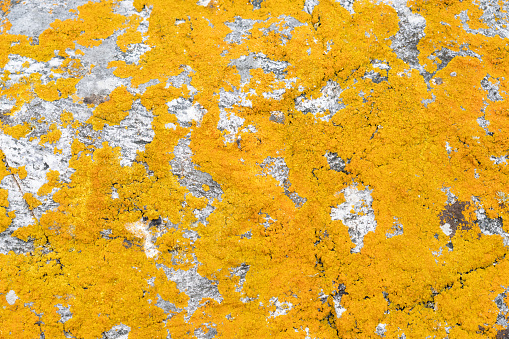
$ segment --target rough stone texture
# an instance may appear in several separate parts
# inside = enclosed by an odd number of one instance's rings
[[[132,77],[119,77],[110,65],[111,61],[124,61],[128,64],[143,65],[145,56],[153,49],[145,35],[141,42],[130,44],[124,52],[116,43],[124,31],[122,27],[93,47],[75,46],[83,52],[66,51],[82,64],[71,77],[80,78],[73,96],[53,101],[44,100],[35,95],[12,114],[17,100],[0,95],[0,121],[6,128],[27,123],[31,131],[24,137],[16,138],[5,132],[0,133],[0,147],[5,156],[4,162],[11,168],[25,167],[27,176],[21,180],[19,174],[7,175],[0,181],[0,189],[8,191],[6,212],[16,212],[11,223],[0,235],[0,255],[33,256],[38,247],[34,239],[22,240],[13,236],[13,232],[38,222],[47,213],[58,210],[59,205],[53,198],[58,189],[44,196],[38,196],[39,189],[48,182],[47,174],[58,170],[60,182],[73,184],[72,143],[77,140],[90,149],[100,149],[104,142],[120,149],[120,165],[127,168],[141,163],[150,177],[155,173],[137,156],[157,141],[154,121],[164,114],[147,109],[140,97],[153,86],[161,84],[157,74],[149,81],[133,87]],[[141,219],[143,246],[126,239],[122,244],[127,249],[144,247],[148,259],[157,259],[158,240],[173,231],[179,231],[193,249],[201,234],[194,227],[210,225],[208,218],[217,212],[217,204],[225,208],[231,201],[225,199],[226,191],[231,194],[232,187],[222,187],[220,176],[207,173],[193,159],[193,136],[211,113],[194,98],[200,93],[191,84],[196,71],[182,64],[179,73],[166,79],[165,89],[187,87],[190,96],[165,101],[166,113],[174,117],[174,122],[164,125],[167,130],[176,133],[182,129],[190,129],[171,150],[171,173],[193,198],[206,198],[205,206],[192,210],[196,220],[187,228],[161,217]],[[243,152],[262,131],[233,110],[253,108],[254,96],[281,101],[297,80],[287,76],[290,63],[259,52],[249,51],[227,64],[238,71],[241,86],[216,89],[218,118],[214,125],[224,146]],[[399,29],[390,39],[390,48],[408,67],[399,77],[409,77],[414,69],[423,79],[429,95],[421,98],[426,109],[436,101],[433,90],[449,81],[439,73],[457,58],[483,59],[465,43],[460,49],[442,47],[427,58],[438,66],[430,73],[420,60],[419,44],[426,36],[427,19],[404,1],[386,1],[397,13]],[[381,232],[385,241],[396,243],[408,234],[412,235],[417,231],[394,216],[379,232],[374,196],[384,194],[369,188],[358,189],[356,181],[340,183],[343,202],[329,207],[328,222],[341,221],[354,245],[351,254],[362,256],[367,234]],[[479,230],[482,235],[496,237],[509,247],[509,236],[502,216],[489,217],[490,211],[473,195],[470,201],[459,201],[449,187],[441,190],[447,198],[437,219],[435,239],[441,239],[440,228],[448,241],[432,250],[437,266],[445,252],[458,252],[452,242],[464,231]],[[151,302],[165,314],[168,323],[176,313],[185,312],[183,320],[187,322],[208,303],[221,304],[224,300],[216,281],[199,274],[200,262],[192,255],[191,268],[175,269],[168,263],[149,263],[165,273],[167,280],[175,283],[177,290],[189,297],[186,307],[179,307],[159,294]],[[55,3],[51,1],[13,1],[8,11],[1,16],[13,25],[8,32],[32,38],[31,45],[38,46],[40,36],[55,22],[76,18],[77,14],[71,12],[89,1],[74,0]],[[299,95],[293,101],[293,109],[318,122],[334,124],[347,106],[341,96],[348,88],[333,80],[328,80],[322,86]],[[307,188],[290,178],[296,167],[281,156],[267,156],[255,162],[258,171],[255,175],[263,178],[272,177],[297,210],[304,210],[316,202],[300,190]],[[1,71],[11,75],[1,86],[7,88],[23,81],[23,77],[39,74],[42,85],[66,77],[55,71],[66,59],[56,54],[46,62],[11,53]],[[457,16],[466,33],[490,38],[509,39],[508,18],[509,2],[478,1],[483,14],[479,19],[487,27],[472,29],[477,25],[465,10]],[[118,124],[108,124],[97,130],[88,122],[99,105],[110,102],[112,91],[124,86],[128,93],[136,97],[126,115]],[[484,106],[475,122],[490,138],[500,132],[490,121],[486,113],[490,105],[500,105],[507,94],[502,79],[487,74],[479,83],[478,89],[485,91]],[[323,163],[307,176],[322,180],[327,170],[336,175],[359,175],[351,164],[359,164],[363,159],[325,146],[326,152],[320,154]],[[350,316],[343,297],[348,294],[349,286],[333,280],[334,287],[317,297],[332,310],[327,326]],[[241,45],[251,40],[255,25],[265,22],[236,16],[223,24],[232,31],[223,38],[228,45]],[[261,30],[264,35],[277,34],[283,47],[296,35],[295,31],[310,24],[282,14],[279,24],[273,24]],[[376,86],[388,86],[393,66],[385,60],[372,59],[369,64],[373,69],[361,74],[358,81],[370,81]],[[114,13],[139,18],[138,33],[149,32],[152,7],[146,6],[137,12],[132,1],[120,1]],[[508,329],[506,297],[508,284],[492,301],[499,310],[495,324],[483,324],[479,333],[497,324],[497,338],[506,337]],[[271,75],[283,84],[280,88],[264,92],[246,91],[256,69]],[[283,296],[272,296],[267,304],[267,319],[287,316],[298,302],[283,301]],[[267,120],[279,128],[293,127],[291,112],[275,105],[266,107]],[[65,329],[76,311],[72,305],[63,300],[53,305],[66,338],[76,337]],[[236,264],[229,275],[239,279],[233,290],[241,294],[252,269],[247,263]],[[102,332],[102,339],[127,339],[135,325],[119,323]],[[261,209],[254,212],[238,205],[261,219],[264,231],[269,234],[279,227],[278,220]],[[197,323],[193,333],[196,338],[214,338],[219,332],[215,323]],[[365,336],[387,337],[391,326],[381,317]],[[21,307],[16,287],[7,289],[2,285],[0,292],[8,305]],[[489,159],[495,166],[507,166],[508,150],[494,150]],[[451,159],[460,151],[457,140],[451,139],[441,146]],[[57,122],[61,136],[53,143],[39,143]],[[373,131],[369,140],[376,139],[388,122],[373,122],[365,120]],[[321,1],[305,0],[302,11],[313,17]],[[356,95],[360,106],[372,104],[372,92],[359,91]],[[353,16],[356,7],[353,0],[341,0],[339,4]],[[71,111],[77,124],[63,125],[61,113]],[[29,192],[42,203],[31,209],[23,196]],[[238,236],[240,242],[255,238],[257,230],[246,230]],[[102,241],[115,241],[114,231],[110,228],[101,232]],[[41,319],[44,314],[35,312],[33,300],[23,300],[27,309]],[[429,301],[412,299],[414,303],[397,309],[420,307]],[[251,0],[253,11],[263,10],[263,0]],[[480,267],[475,265],[464,275],[499,263],[493,262]],[[255,296],[242,295],[242,303],[258,302]],[[293,328],[308,338],[309,327]],[[323,46],[323,55],[328,55],[332,45],[328,42]],[[238,222],[225,219],[225,233],[231,232],[226,228]],[[111,187],[112,200],[119,199],[117,188]],[[148,279],[142,290],[154,285],[155,277]],[[454,324],[440,325],[448,335]],[[506,196],[502,193],[499,204],[505,208]],[[206,7],[214,3],[200,0],[197,4]],[[475,168],[471,180],[481,178]],[[302,136],[312,144],[315,136]],[[388,194],[407,194],[400,189]],[[472,212],[475,219],[467,219],[468,210]],[[363,299],[382,298],[373,294]],[[226,255],[218,260],[234,260]],[[450,79],[457,77],[456,72],[450,72]],[[175,23],[186,24],[185,17]],[[42,329],[39,338],[46,338]],[[403,332],[398,338],[407,338]],[[450,289],[447,285],[440,293]]]

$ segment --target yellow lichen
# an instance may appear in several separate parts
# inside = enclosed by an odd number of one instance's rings
[[[385,337],[436,337],[467,338],[495,337],[502,328],[496,324],[499,311],[494,301],[503,292],[509,278],[503,237],[487,233],[477,220],[480,209],[507,231],[508,166],[491,160],[507,155],[509,123],[505,101],[509,87],[507,73],[509,56],[505,39],[467,32],[460,13],[468,13],[470,29],[487,29],[482,9],[473,2],[456,0],[440,2],[412,0],[407,5],[427,22],[418,46],[418,61],[431,76],[429,81],[390,49],[400,21],[394,8],[382,3],[355,0],[352,14],[337,1],[320,1],[309,14],[303,10],[306,1],[265,0],[256,11],[251,3],[216,0],[203,7],[187,1],[134,0],[135,9],[150,8],[148,32],[139,33],[140,15],[126,17],[113,12],[115,1],[90,2],[76,9],[77,18],[54,22],[39,37],[39,45],[31,46],[29,38],[0,34],[0,65],[6,65],[10,53],[48,62],[57,52],[66,59],[55,72],[64,78],[43,83],[41,74],[22,77],[14,84],[10,72],[3,72],[1,96],[16,101],[10,115],[35,97],[48,101],[71,97],[87,69],[65,51],[97,46],[120,29],[116,44],[124,54],[132,44],[143,43],[151,47],[136,64],[113,59],[108,65],[117,77],[130,79],[131,87],[116,87],[105,102],[82,100],[95,110],[87,121],[98,132],[106,125],[118,125],[127,117],[136,98],[153,116],[153,138],[128,166],[120,166],[120,150],[105,142],[98,149],[74,138],[70,145],[72,174],[69,181],[51,169],[37,195],[51,195],[58,207],[44,212],[39,221],[16,230],[13,236],[35,242],[31,255],[0,255],[0,294],[16,289],[17,302],[0,307],[0,335],[33,338],[43,331],[46,337],[62,338],[64,329],[76,337],[95,338],[121,322],[131,327],[130,338],[188,338],[211,325],[224,338],[261,338],[270,337],[371,338],[382,323]],[[196,269],[221,294],[221,300],[203,298],[197,311],[188,315],[189,298],[164,273],[161,264],[180,272]],[[187,125],[169,111],[167,103],[179,98],[191,99],[205,114]],[[174,163],[177,144],[188,138],[194,170],[210,174],[206,184],[185,176],[189,164]],[[364,235],[362,250],[356,252],[348,219],[372,217],[377,229]],[[65,110],[39,143],[54,143],[60,139],[60,128],[79,128],[81,123]],[[286,62],[286,68],[275,73],[256,67],[247,71],[232,63],[244,55],[272,64]],[[228,42],[229,24],[241,18],[253,20],[241,43]],[[335,113],[329,108],[298,109],[298,103],[330,96],[344,105]],[[501,100],[491,101],[480,83],[488,74],[497,80]],[[241,91],[246,101],[219,108],[220,92]],[[0,190],[0,227],[2,231],[11,224],[6,192]],[[374,202],[349,206],[348,189],[369,193]],[[16,138],[25,137],[30,130],[27,124],[10,127],[3,123],[1,131]],[[62,325],[54,308],[57,303],[70,305],[73,317]],[[237,131],[217,130],[224,116],[241,121]],[[186,71],[191,78],[190,85],[172,86],[169,78]],[[462,220],[449,235],[443,231],[445,216]],[[339,206],[347,206],[348,218],[333,220],[330,213]],[[172,303],[170,317],[155,305],[159,297]],[[23,195],[31,210],[42,204],[32,193]],[[344,163],[341,169],[333,168],[326,154],[336,154]],[[437,56],[443,48],[457,54],[446,64]],[[286,32],[286,15],[303,23]],[[490,134],[477,123],[482,111]],[[276,162],[284,165],[284,178],[278,177]],[[445,188],[456,197],[458,204],[449,203]],[[240,267],[249,268],[242,276],[231,273]],[[163,220],[165,227],[151,226],[151,220]],[[205,222],[199,215],[212,209]],[[10,174],[3,164],[0,177]],[[133,95],[145,83],[144,91]]]
[[[58,126],[54,123],[50,125],[48,132],[44,135],[43,134],[40,138],[39,145],[43,145],[46,143],[53,144],[57,142],[60,138],[62,133],[57,127]]]
[[[31,129],[30,125],[29,124],[25,122],[25,123],[17,125],[11,126],[7,126],[3,125],[2,127],[2,131],[6,134],[16,139],[24,138],[25,137],[30,133]]]
[[[1,189],[0,192],[0,232],[2,232],[11,224],[12,220],[12,216],[8,215],[6,208],[10,205],[7,199],[8,195],[8,191],[4,189]]]
[[[10,169],[12,174],[14,175],[18,175],[19,179],[23,180],[24,179],[26,178],[27,174],[27,172],[25,166],[21,166],[17,168],[12,168]]]
[[[70,78],[64,79],[60,78],[55,81],[54,80],[44,85],[36,85],[34,88],[34,92],[41,98],[48,101],[52,101],[67,98],[76,91],[75,85],[82,79],[78,79]]]
[[[35,197],[30,193],[25,193],[23,196],[23,198],[27,203],[29,207],[31,210],[41,205],[41,202]]]
[[[94,111],[93,116],[86,122],[92,124],[94,130],[99,130],[103,128],[105,124],[114,125],[118,125],[129,113],[134,99],[134,95],[130,94],[124,86],[119,86],[110,93],[109,100],[98,105]]]
[[[131,15],[128,19],[126,26],[126,32],[117,38],[117,44],[121,50],[121,51],[125,53],[131,44],[136,44],[142,42],[142,33],[137,30],[141,19],[135,15]]]
[[[60,173],[58,171],[50,170],[46,173],[46,177],[48,181],[48,182],[42,185],[39,189],[37,193],[40,196],[46,195],[50,193],[51,193],[54,188],[61,188],[62,186],[60,182],[59,177]]]

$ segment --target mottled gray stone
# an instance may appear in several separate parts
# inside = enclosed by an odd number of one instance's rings
[[[227,35],[224,40],[229,43],[243,43],[241,42],[247,38],[245,37],[251,34],[249,31],[257,21],[249,19],[244,19],[240,17],[235,17],[235,21],[231,22],[226,22],[225,25],[233,31]]]
[[[98,2],[98,0],[88,1],[90,0],[69,0],[65,1],[39,0],[37,1],[14,1],[7,16],[12,25],[9,33],[25,35],[32,37],[37,37],[45,30],[49,28],[51,23],[58,19],[63,21],[67,19],[72,19],[77,16],[68,10],[74,9],[89,2]]]
[[[113,326],[109,331],[103,333],[103,338],[101,339],[128,339],[128,336],[131,329],[129,326],[122,324],[121,324]]]
[[[194,195],[198,197],[206,197],[210,200],[216,199],[221,200],[223,192],[219,184],[213,180],[212,176],[195,168],[196,166],[192,161],[192,151],[189,146],[190,142],[189,138],[179,139],[178,145],[174,147],[174,157],[170,162],[173,174],[179,177],[179,182],[189,190]],[[203,187],[205,183],[210,189],[206,192]]]
[[[197,273],[197,265],[186,271],[180,269],[176,270],[171,267],[168,267],[163,264],[156,264],[157,267],[163,270],[169,280],[173,281],[177,284],[177,288],[183,293],[189,296],[188,306],[186,307],[187,313],[186,320],[197,310],[200,305],[200,301],[204,298],[212,298],[219,302],[223,300],[222,296],[220,295],[216,284],[212,281],[202,276]],[[168,304],[161,303],[161,306],[169,307]]]
[[[61,316],[61,320],[60,318],[59,322],[64,323],[69,320],[72,319],[72,313],[70,310],[71,307],[69,306],[65,307],[61,304],[58,304],[54,306],[58,308],[58,310],[56,312]]]

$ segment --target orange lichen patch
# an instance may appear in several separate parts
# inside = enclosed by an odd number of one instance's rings
[[[10,100],[16,100],[15,104],[11,110],[10,115],[16,112],[22,107],[24,103],[29,102],[35,97],[32,90],[32,84],[40,80],[40,75],[35,75],[33,74],[28,77],[23,77],[17,82],[9,86],[6,85],[6,81],[10,79],[10,72],[5,70],[3,76],[0,80],[0,84],[4,86],[0,90],[0,95],[5,97]]]
[[[114,89],[109,96],[109,100],[100,103],[93,112],[93,116],[86,121],[92,125],[95,130],[101,130],[105,124],[113,125],[117,125],[127,116],[128,116],[135,96],[128,92],[125,86],[121,86]]]
[[[141,97],[141,103],[149,110],[153,110],[159,114],[157,115],[165,115],[163,111],[167,111],[166,103],[174,99],[184,96],[183,89],[181,88],[176,88],[172,86],[167,86],[163,83],[155,85],[149,86]],[[168,119],[168,114],[166,114],[165,118]],[[175,121],[167,121],[170,122],[177,122]]]
[[[496,321],[498,310],[492,301],[498,294],[503,292],[501,287],[493,289],[491,286],[496,286],[501,277],[497,277],[494,267],[490,265],[486,268],[464,273],[446,290],[435,296],[436,309],[443,315],[443,321],[453,325],[449,335],[472,337],[482,337],[471,335],[479,331],[479,324],[484,325],[483,336],[495,337],[496,330],[485,325],[492,324]],[[460,314],[454,313],[463,308],[467,302],[471,311]]]
[[[29,307],[24,307],[17,305],[9,305],[5,302],[1,302],[7,305],[0,309],[0,334],[6,337],[13,336],[24,339],[34,338],[41,334],[38,324],[39,319],[35,313],[31,311]],[[18,301],[18,303],[22,303]]]
[[[25,166],[20,166],[22,167],[17,168],[17,173],[20,179],[22,180],[26,178],[27,176],[27,172]]]
[[[126,32],[117,38],[117,45],[121,50],[122,52],[126,52],[130,44],[141,43],[143,39],[141,32],[137,31],[140,21],[141,23],[141,18],[135,15],[133,15],[128,18],[126,25]]]
[[[12,25],[8,19],[4,16],[4,19],[0,20],[0,33],[3,33],[9,31],[11,29]]]
[[[99,40],[104,39],[110,36],[123,24],[126,19],[122,15],[113,13],[112,10],[114,5],[114,1],[104,1],[99,3],[86,3],[85,5],[78,7],[78,27],[76,27],[79,31],[83,32],[76,41],[79,44],[86,47],[97,46],[101,43]]]
[[[42,204],[39,200],[30,193],[25,193],[23,196],[23,198],[27,203],[30,209],[32,210]]]
[[[0,1],[0,10],[5,13],[8,11],[11,5],[11,1],[9,0],[4,0]]]
[[[5,160],[5,155],[1,148],[0,151],[0,180],[3,180],[4,177],[11,174],[10,169],[7,165],[6,161]]]
[[[109,62],[108,67],[108,68],[112,68],[114,67],[116,68],[113,72],[114,75],[120,78],[127,78],[135,75],[139,68],[136,65],[132,64],[128,64],[124,61],[120,61],[117,60]],[[132,81],[131,84],[134,88],[138,87],[140,83],[141,84],[149,81],[151,79],[145,79],[145,81],[136,82]],[[134,78],[138,78],[140,76],[138,76]]]
[[[120,322],[131,327],[130,336],[140,337],[187,337],[211,324],[221,337],[304,337],[337,338],[376,337],[380,327],[387,337],[465,337],[493,337],[500,328],[495,323],[499,312],[493,300],[503,292],[509,278],[503,237],[486,235],[476,221],[475,209],[484,208],[487,217],[502,220],[501,231],[508,228],[506,195],[509,184],[508,166],[490,158],[507,156],[509,122],[505,101],[489,99],[480,82],[489,74],[505,100],[509,91],[506,42],[502,38],[467,33],[460,14],[468,11],[470,29],[486,28],[479,7],[464,1],[448,1],[438,4],[419,0],[408,3],[426,20],[425,36],[418,45],[420,63],[432,76],[429,83],[389,48],[398,28],[398,15],[391,6],[356,0],[352,15],[336,1],[320,1],[311,15],[302,10],[305,1],[264,1],[256,11],[250,2],[213,1],[206,7],[183,1],[135,0],[136,9],[151,8],[148,32],[142,36],[137,30],[140,19],[113,14],[114,2],[89,3],[78,8],[78,19],[54,22],[39,38],[39,46],[30,46],[28,38],[0,35],[3,64],[10,53],[47,61],[77,44],[93,48],[118,29],[127,30],[116,41],[122,51],[143,40],[152,49],[141,56],[139,64],[111,61],[114,76],[130,78],[134,88],[151,80],[160,81],[137,96],[121,85],[108,96],[90,95],[82,103],[97,106],[88,122],[98,131],[106,124],[117,125],[127,116],[136,97],[153,116],[153,138],[130,166],[120,166],[120,150],[104,143],[100,149],[72,140],[70,166],[74,171],[68,183],[60,180],[60,172],[50,170],[37,195],[51,194],[58,207],[43,214],[40,223],[20,228],[13,234],[23,240],[33,239],[35,248],[31,256],[0,256],[0,294],[14,289],[20,300],[0,311],[1,328],[25,335],[4,319],[19,320],[13,310],[23,303],[35,301],[31,309],[41,315],[38,326],[29,317],[23,324],[27,333],[39,327],[49,337],[60,337],[64,328],[58,321],[54,305],[66,301],[74,315],[64,326],[74,337],[96,337]],[[349,221],[331,220],[331,209],[346,202],[345,189],[352,186],[369,191],[374,203],[348,215],[354,221],[371,213],[377,229],[364,235],[362,250],[355,252],[350,236],[356,231]],[[203,299],[192,316],[183,310],[190,302],[155,264],[188,272],[192,268],[212,282],[223,300]],[[42,85],[38,74],[3,89],[0,95],[17,100],[13,112],[32,99],[32,87],[42,100],[55,100],[74,93],[74,84],[55,81]],[[199,124],[177,125],[177,117],[168,111],[167,103],[178,98],[192,99],[207,111]],[[297,111],[296,98],[311,100],[328,98],[323,88],[330,83],[341,89],[333,100],[345,104],[337,113],[321,108],[315,113]],[[250,81],[241,85],[241,71],[230,63],[252,53],[270,63],[287,62],[280,75],[258,68],[249,70]],[[184,164],[173,163],[181,139],[190,139],[192,169],[211,175],[214,185],[185,177]],[[231,23],[241,18],[254,20],[239,44],[224,42]],[[218,127],[223,111],[229,119],[244,119],[235,135],[236,142],[226,143]],[[241,91],[252,104],[217,106],[222,92]],[[80,80],[84,66],[69,57],[56,72]],[[188,71],[193,88],[169,86],[169,77]],[[451,60],[439,60],[442,47],[458,54],[466,45],[481,58],[457,55]],[[221,198],[196,198],[183,184],[211,195],[220,187]],[[59,117],[63,128],[80,125],[69,111]],[[159,297],[172,303],[171,318],[154,304]],[[289,40],[284,13],[304,24],[292,29]],[[477,122],[482,112],[490,122],[488,134]],[[450,187],[457,201],[449,205],[442,187]],[[201,211],[211,207],[213,211],[202,224],[196,221]],[[0,225],[7,227],[13,215],[0,212]],[[335,154],[343,163],[339,171],[326,155]],[[151,218],[174,226],[149,227]],[[32,195],[25,196],[32,209],[40,202]],[[0,209],[7,207],[5,193],[0,192]],[[449,236],[440,231],[445,223],[452,229]],[[59,140],[47,134],[40,142]],[[367,75],[383,72],[378,80]],[[268,157],[279,161],[266,166]],[[5,72],[2,85],[11,75]],[[59,131],[54,123],[50,133]]]
[[[53,73],[66,74],[74,78],[80,78],[83,72],[84,68],[84,67],[79,59],[68,57],[70,58],[66,58],[58,68],[53,68],[52,71]],[[93,68],[93,65],[89,67]],[[79,56],[79,53],[75,53],[78,54]]]
[[[64,111],[60,116],[60,118],[61,124],[63,128],[67,128],[73,122],[74,118],[72,113],[65,110]]]
[[[24,138],[25,137],[29,134],[31,130],[31,126],[27,123],[25,121],[25,123],[17,125],[11,126],[7,126],[3,124],[0,125],[3,132],[4,133],[16,139]]]
[[[46,143],[52,144],[56,143],[60,139],[62,132],[57,128],[57,124],[54,123],[50,125],[48,132],[44,135],[43,134],[40,138],[39,144],[42,146]]]
[[[0,193],[0,232],[2,232],[11,224],[12,220],[10,215],[8,215],[6,208],[10,205],[7,199],[8,195],[8,191],[1,188]]]
[[[27,174],[27,172],[25,168],[25,166],[21,166],[17,168],[12,168],[10,169],[12,174],[15,175],[17,174],[19,178],[20,179],[22,180],[26,178]]]
[[[52,81],[44,85],[40,84],[34,86],[34,91],[40,98],[49,101],[51,101],[68,98],[72,94],[76,92],[76,85],[82,78],[60,78]]]
[[[39,189],[37,193],[40,196],[46,195],[50,193],[51,193],[54,188],[61,188],[62,186],[61,181],[60,183],[59,177],[60,173],[58,171],[50,170],[46,173],[46,177],[48,181],[48,182],[42,185]]]
[[[48,274],[51,278],[52,285],[40,289],[38,298],[32,293],[28,296],[38,299],[35,309],[45,309],[61,301],[55,295],[73,295],[67,302],[72,304],[73,318],[66,323],[66,329],[77,335],[86,337],[92,334],[98,336],[106,329],[121,322],[128,325],[133,329],[131,333],[147,334],[151,337],[158,338],[165,332],[163,321],[166,317],[163,312],[147,300],[157,300],[157,294],[181,307],[186,300],[171,282],[153,266],[145,264],[146,256],[138,246],[127,248],[123,245],[123,239],[116,236],[124,236],[137,244],[137,237],[130,234],[124,225],[133,223],[141,217],[141,213],[135,210],[143,207],[154,192],[150,189],[151,181],[142,182],[143,188],[131,179],[140,177],[145,170],[142,165],[124,168],[119,165],[119,150],[111,148],[105,143],[101,149],[95,150],[92,157],[88,155],[74,156],[70,164],[78,170],[72,175],[72,184],[63,188],[54,195],[54,200],[61,204],[57,211],[47,212],[41,219],[41,226],[55,251],[66,253],[65,258],[60,257],[55,273],[64,269],[63,275]],[[37,228],[32,226],[16,233],[17,237],[38,236]],[[99,231],[109,227],[113,232],[111,240],[101,239]],[[140,312],[151,315],[149,322],[138,329]],[[93,304],[95,313],[92,318],[88,312],[80,313],[79,309]],[[118,187],[119,199],[111,200],[111,189],[115,182]],[[156,276],[155,287],[148,286],[146,279]],[[132,199],[142,193],[139,206]],[[39,284],[35,276],[28,280],[32,284]],[[10,280],[14,285],[19,276],[15,275]],[[111,300],[115,300],[116,308],[109,307]],[[53,322],[48,316],[47,323],[49,328]],[[100,314],[108,314],[108,317],[94,317]],[[83,286],[78,291],[72,286]],[[138,288],[146,285],[145,292]],[[57,173],[52,173],[50,177],[55,178]],[[42,277],[42,271],[36,275]],[[105,210],[104,206],[112,207]]]
[[[207,199],[203,198],[198,198],[192,195],[193,194],[188,194],[186,197],[186,202],[190,209],[201,209],[207,206]]]

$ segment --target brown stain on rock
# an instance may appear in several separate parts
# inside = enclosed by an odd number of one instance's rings
[[[466,219],[463,212],[467,210],[471,203],[467,202],[456,201],[454,203],[446,205],[444,210],[440,213],[440,222],[442,225],[449,224],[451,229],[451,238],[454,236],[458,228],[462,230],[469,230],[473,227]]]
[[[109,101],[109,96],[103,96],[95,94],[93,94],[83,99],[83,103],[88,104],[86,105],[91,104],[98,105],[105,102]]]
[[[505,330],[500,330],[497,332],[496,339],[509,339],[509,329],[503,329]]]

